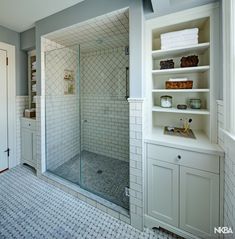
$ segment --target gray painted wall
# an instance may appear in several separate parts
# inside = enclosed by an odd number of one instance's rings
[[[20,34],[20,40],[21,42],[20,41],[21,50],[23,50],[27,51],[32,50],[36,48],[35,33],[35,28],[31,28],[31,29],[25,31],[21,33]]]
[[[27,81],[27,54],[20,49],[20,34],[16,32],[1,26],[0,27],[0,41],[9,44],[14,45],[16,50],[16,95],[27,95],[28,90],[26,89],[28,88]]]
[[[87,0],[74,6],[41,20],[36,23],[36,38],[37,62],[38,72],[37,76],[38,84],[37,84],[39,95],[40,93],[40,56],[40,42],[41,36],[53,31],[67,27],[110,12],[123,8],[130,7],[130,70],[130,78],[131,82],[130,87],[130,96],[135,98],[142,97],[142,63],[142,37],[143,15],[142,0],[101,0],[97,1],[91,0]]]

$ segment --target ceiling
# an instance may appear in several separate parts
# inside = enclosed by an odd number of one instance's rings
[[[64,29],[53,32],[46,35],[44,37],[61,45],[65,46],[80,45],[81,52],[86,52],[110,48],[121,47],[129,45],[129,9],[122,9],[84,22],[83,22]]]
[[[24,31],[34,26],[35,22],[51,15],[62,10],[81,2],[85,0],[0,0],[0,25],[8,28],[15,31],[20,32]]]

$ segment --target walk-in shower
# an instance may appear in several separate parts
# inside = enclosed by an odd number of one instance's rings
[[[128,51],[129,39],[129,23],[128,10],[121,10],[84,23],[46,35],[43,41],[44,49],[45,84],[46,152],[46,169],[51,172],[78,185],[83,188],[104,198],[124,208],[129,209],[129,200],[126,194],[126,190],[129,186],[129,107],[128,103],[129,85],[128,81],[129,75],[129,55]]]

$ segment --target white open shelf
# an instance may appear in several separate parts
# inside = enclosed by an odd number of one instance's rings
[[[211,68],[210,67],[209,65],[205,66],[190,67],[176,68],[168,69],[156,70],[152,70],[152,74],[163,75],[169,74],[190,73],[199,73],[207,71]]]
[[[172,113],[189,114],[207,115],[211,114],[210,113],[208,110],[204,109],[190,109],[182,110],[175,108],[163,108],[159,106],[153,106],[152,109],[153,112],[159,112]]]
[[[195,53],[199,54],[203,54],[205,51],[209,49],[210,45],[210,43],[208,42],[206,43],[201,43],[196,45],[179,48],[177,48],[166,50],[156,50],[152,52],[153,59],[163,59],[169,57],[178,57],[183,55],[183,54],[187,55]]]
[[[196,92],[201,93],[206,93],[210,91],[209,89],[153,89],[152,92],[155,93],[198,93]]]

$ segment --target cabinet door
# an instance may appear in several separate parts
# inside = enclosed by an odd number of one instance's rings
[[[31,161],[32,163],[33,159],[33,133],[32,131],[25,128],[22,128],[22,156],[23,160]]]
[[[178,226],[178,190],[179,181],[178,183],[179,166],[172,164],[152,159],[148,159],[148,204],[147,208],[148,212],[148,215],[172,225]]]
[[[197,170],[185,167],[181,167],[180,170],[180,228],[202,238],[216,238],[214,232],[214,227],[219,227],[219,175],[199,170]]]

